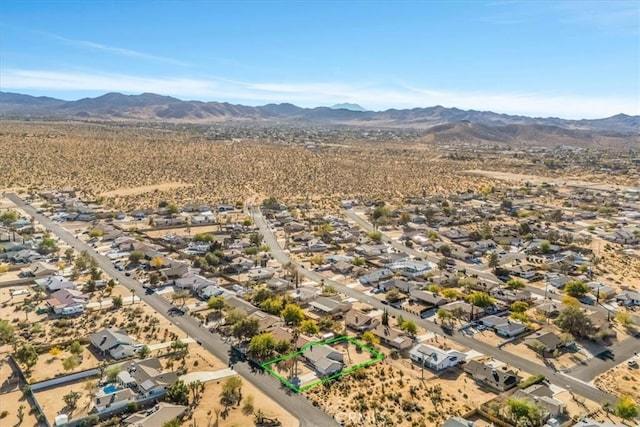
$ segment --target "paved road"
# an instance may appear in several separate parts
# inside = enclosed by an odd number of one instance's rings
[[[640,339],[632,337],[624,341],[607,348],[611,353],[611,358],[601,358],[595,357],[591,359],[584,365],[580,365],[565,372],[570,373],[574,377],[587,382],[593,381],[597,376],[618,365],[625,362],[634,356],[634,353],[640,354]],[[637,369],[635,371],[637,376]]]
[[[229,360],[229,346],[221,340],[219,336],[211,333],[206,329],[201,327],[199,322],[188,316],[168,316],[167,312],[171,305],[167,300],[160,295],[156,294],[146,295],[139,282],[116,270],[110,260],[97,252],[89,245],[79,240],[71,233],[63,227],[40,214],[31,206],[27,204],[15,194],[6,195],[10,200],[75,249],[79,251],[87,250],[96,260],[100,268],[108,275],[118,280],[120,284],[129,289],[133,289],[142,300],[181,329],[186,335],[202,342],[204,347],[215,356],[227,364]],[[336,426],[337,424],[329,415],[314,406],[301,395],[293,393],[289,394],[283,392],[279,381],[269,375],[252,373],[247,363],[235,364],[233,369],[266,395],[273,399],[300,421],[302,427],[315,427]]]
[[[465,346],[502,361],[531,374],[544,374],[551,383],[570,390],[574,393],[596,402],[608,401],[613,404],[617,401],[616,397],[600,390],[587,383],[574,378],[561,372],[555,372],[551,369],[529,360],[499,349],[486,343],[458,333],[448,336],[439,324],[423,319],[408,312],[395,309],[383,304],[377,298],[346,286],[338,282],[329,279],[314,271],[310,271],[290,260],[287,254],[283,251],[261,212],[258,207],[252,207],[251,213],[255,223],[259,228],[264,237],[265,242],[269,247],[274,258],[283,264],[290,262],[295,266],[300,274],[307,278],[317,282],[323,280],[325,284],[334,286],[340,292],[348,296],[367,303],[380,310],[387,309],[390,314],[412,320],[422,327],[428,330],[445,337]],[[404,246],[400,245],[404,251]],[[419,256],[424,256],[423,252]]]

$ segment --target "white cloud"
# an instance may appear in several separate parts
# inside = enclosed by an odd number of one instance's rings
[[[90,41],[70,39],[56,34],[44,32],[36,32],[45,36],[62,42],[66,44],[80,47],[84,47],[111,53],[122,56],[157,62],[161,62],[181,66],[191,66],[188,63],[174,59],[150,54],[134,50],[106,45]]]
[[[419,88],[406,85],[390,87],[368,83],[352,84],[339,82],[297,83],[255,82],[242,82],[217,78],[145,77],[117,74],[91,74],[79,72],[38,71],[34,70],[7,69],[0,71],[0,84],[3,90],[23,91],[34,90],[52,92],[86,92],[117,91],[129,93],[151,92],[191,99],[238,102],[253,105],[275,102],[290,102],[301,106],[310,107],[346,102],[358,103],[370,109],[409,108],[439,105],[464,109],[487,110],[504,113],[534,116],[556,116],[564,118],[603,118],[622,112],[629,114],[640,114],[640,101],[637,94],[632,94],[628,98],[562,95],[552,95],[541,93],[490,93],[445,91]]]

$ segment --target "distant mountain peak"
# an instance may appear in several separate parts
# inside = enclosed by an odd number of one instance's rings
[[[364,112],[368,111],[358,104],[352,103],[340,103],[332,106],[331,109],[344,109],[352,111],[358,111]]]

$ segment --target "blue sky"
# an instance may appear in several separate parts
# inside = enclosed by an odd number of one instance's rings
[[[234,102],[249,105],[286,102],[308,107],[353,101],[371,109],[426,107],[435,105],[527,115],[572,118],[596,118],[621,113],[640,114],[640,1],[443,1],[197,1],[170,2],[150,1],[4,1],[0,5],[0,90],[73,99],[116,91],[127,93],[153,92],[188,99]]]

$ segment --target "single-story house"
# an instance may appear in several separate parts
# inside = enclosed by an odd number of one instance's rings
[[[480,324],[481,323],[488,328],[492,329],[500,336],[509,338],[514,337],[520,334],[525,332],[526,328],[523,324],[517,322],[513,322],[508,319],[494,315],[490,315],[480,320]]]
[[[262,333],[270,330],[275,327],[283,324],[284,322],[278,317],[267,313],[260,310],[256,310],[247,317],[250,319],[256,320],[258,323],[258,330]]]
[[[466,358],[465,354],[455,350],[445,350],[426,344],[419,344],[413,347],[409,353],[411,360],[420,365],[423,365],[437,372],[457,365],[464,362]]]
[[[44,262],[36,262],[28,267],[21,270],[18,277],[26,277],[41,278],[55,274],[58,272],[58,267]]]
[[[262,281],[267,280],[273,278],[275,274],[275,270],[271,268],[255,268],[248,271],[247,275],[249,280],[258,281]]]
[[[539,313],[543,314],[548,317],[556,317],[559,313],[559,307],[557,302],[551,301],[547,301],[540,304],[535,307],[535,311]]]
[[[173,285],[177,288],[182,289],[186,289],[196,293],[201,289],[208,286],[215,286],[218,282],[214,279],[208,279],[199,275],[193,274],[173,280]]]
[[[115,359],[119,359],[131,356],[135,353],[135,348],[136,342],[123,330],[119,330],[112,328],[105,328],[91,335],[90,340],[91,344],[102,354],[108,354]]]
[[[469,360],[464,366],[464,371],[480,384],[501,392],[503,392],[515,387],[520,379],[518,375],[511,370],[506,369],[506,367],[500,368],[495,368],[475,360]]]
[[[494,288],[488,293],[495,298],[510,304],[517,301],[527,301],[532,299],[531,291],[525,290],[513,290],[501,288]]]
[[[302,306],[306,306],[312,301],[316,299],[320,295],[320,291],[318,288],[308,287],[300,287],[288,293],[294,301]]]
[[[379,283],[377,287],[381,290],[387,292],[394,288],[398,289],[401,293],[409,294],[413,290],[419,289],[419,285],[415,283],[408,282],[402,279],[392,278],[392,279]]]
[[[76,289],[76,284],[59,275],[55,275],[40,279],[35,280],[36,284],[44,288],[50,292],[54,292],[61,289]]]
[[[640,292],[627,291],[620,294],[616,297],[616,302],[623,305],[628,306],[640,306]]]
[[[421,290],[414,289],[409,292],[410,298],[412,300],[423,304],[432,307],[439,307],[446,304],[450,302],[448,299],[441,296],[435,293]]]
[[[310,302],[309,305],[315,313],[321,316],[325,316],[340,317],[348,312],[352,307],[351,303],[342,301],[338,299],[320,296],[315,299],[315,300]]]
[[[342,353],[328,345],[322,344],[315,345],[311,344],[304,349],[303,356],[311,366],[315,369],[319,376],[323,377],[331,375],[341,371],[343,368],[343,361],[344,357]]]
[[[352,309],[347,312],[345,318],[346,326],[356,331],[361,332],[367,331],[377,326],[379,323],[378,319],[374,318],[363,312],[356,309]]]
[[[83,313],[89,301],[89,296],[73,289],[62,289],[53,293],[50,298],[46,302],[47,305],[52,308],[55,314],[71,315],[72,314]]]
[[[384,268],[380,269],[374,270],[364,275],[359,278],[360,283],[364,285],[372,285],[391,278],[395,275],[393,273],[390,269]]]
[[[542,347],[541,347],[545,352],[550,353],[561,347],[564,344],[559,336],[552,332],[546,332],[540,331],[535,333],[528,337],[525,341],[525,345],[532,347],[536,347],[538,342]]]
[[[535,384],[523,390],[518,390],[511,396],[515,399],[525,399],[531,402],[533,402],[541,406],[543,410],[543,420],[546,420],[551,417],[556,417],[566,412],[566,405],[563,403],[553,398],[553,393],[546,384]]]
[[[399,273],[403,276],[410,278],[416,278],[425,276],[432,269],[429,263],[424,262],[415,260],[407,259],[402,259],[391,264],[387,267],[395,273]]]
[[[408,349],[414,344],[414,340],[403,331],[389,326],[385,326],[381,324],[378,324],[370,331],[381,340],[380,341],[385,344],[400,350]]]
[[[253,313],[259,309],[249,302],[242,299],[236,296],[231,296],[226,299],[226,304],[229,308],[233,309],[237,309],[242,311],[245,313],[249,314]]]
[[[535,277],[538,271],[537,268],[530,265],[516,265],[509,269],[512,274],[521,278],[529,280]]]
[[[599,282],[589,282],[585,284],[590,288],[590,292],[601,300],[606,300],[611,298],[615,296],[617,291],[616,289],[612,287]]]
[[[455,416],[457,417],[452,417],[445,421],[445,423],[441,426],[444,427],[472,427],[476,426],[474,421],[470,421],[464,418]]]
[[[339,262],[331,264],[331,271],[332,271],[337,274],[344,274],[342,275],[350,274],[353,270],[354,267],[352,263],[347,262],[343,261],[339,261]]]
[[[123,424],[133,427],[151,427],[162,426],[171,421],[182,417],[188,408],[187,406],[170,404],[166,402],[161,402],[152,408],[152,409],[133,414],[123,420]]]
[[[476,320],[481,317],[485,314],[485,310],[481,307],[473,306],[470,304],[463,301],[453,301],[440,307],[452,313],[457,314],[460,318],[468,321],[472,321]]]

